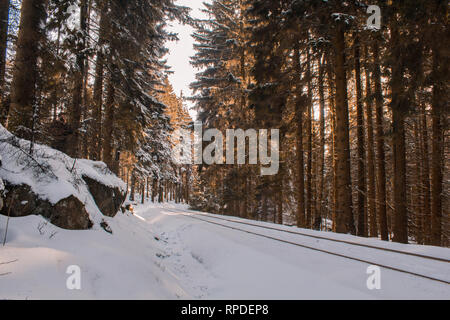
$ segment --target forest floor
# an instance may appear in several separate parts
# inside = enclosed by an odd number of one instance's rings
[[[387,269],[381,268],[381,289],[369,290],[367,286],[369,264],[339,257],[275,240],[273,238],[321,249],[450,281],[449,263],[377,250],[258,227],[272,227],[293,232],[297,232],[437,257],[450,260],[450,249],[387,243],[378,240],[304,230],[229,217],[222,217],[239,223],[217,219],[218,216],[197,214],[180,205],[148,203],[135,208],[135,215],[118,213],[114,219],[106,219],[113,232],[112,236],[97,226],[91,231],[66,231],[45,223],[44,219],[35,216],[10,219],[6,247],[0,247],[0,299],[450,299],[450,285]],[[66,273],[71,265],[79,266],[81,273],[81,290],[69,290],[65,284],[71,275]],[[7,218],[0,216],[0,236],[2,241]]]

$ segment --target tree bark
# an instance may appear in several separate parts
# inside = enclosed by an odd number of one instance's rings
[[[433,63],[433,71],[435,78],[435,83],[433,87],[432,110],[432,123],[433,136],[432,145],[433,153],[432,152],[431,188],[431,244],[437,246],[441,246],[442,230],[442,217],[443,177],[443,160],[444,156],[443,147],[443,141],[444,141],[442,116],[445,111],[445,107],[447,102],[445,84],[442,80],[445,76],[445,72],[449,71],[441,64],[448,65],[448,63],[443,64],[442,57],[440,50],[435,48],[434,50]]]
[[[131,174],[131,182],[130,195],[129,199],[130,201],[134,201],[135,199],[135,192],[136,178],[134,170],[133,170]]]
[[[355,234],[355,229],[352,208],[352,189],[351,184],[350,161],[349,124],[349,117],[347,88],[345,36],[344,27],[339,23],[336,27],[334,39],[336,79],[336,153],[337,179],[337,199],[336,222],[336,231],[339,233],[348,233]]]
[[[306,185],[307,196],[306,217],[306,228],[311,229],[312,225],[313,208],[312,179],[312,123],[313,119],[312,110],[313,106],[312,87],[311,66],[310,57],[310,53],[308,50],[307,57],[307,68],[306,72],[307,90],[307,150],[308,158],[307,162]]]
[[[379,47],[376,41],[373,46],[374,66],[373,79],[375,86],[376,112],[376,125],[377,171],[377,209],[381,239],[387,241],[389,240],[387,221],[386,200],[386,179],[385,156],[384,123],[384,100],[381,82],[381,70],[379,52]]]
[[[0,0],[0,104],[2,120],[4,113],[2,101],[3,101],[4,91],[4,87],[3,89],[5,77],[6,64],[7,42],[8,29],[9,15],[9,10],[10,0]]]
[[[414,159],[415,174],[414,181],[413,191],[410,196],[411,198],[411,206],[414,210],[415,214],[415,239],[418,244],[423,244],[424,235],[423,220],[424,215],[422,210],[423,200],[424,198],[421,192],[423,188],[422,187],[421,179],[422,175],[422,148],[422,143],[420,133],[421,129],[420,118],[414,121],[414,145],[416,150],[420,151],[420,154],[415,154]]]
[[[92,158],[95,160],[101,160],[102,150],[102,122],[103,96],[104,74],[104,66],[105,60],[103,50],[103,45],[105,44],[106,22],[107,20],[105,10],[102,10],[100,20],[100,26],[99,35],[98,46],[95,70],[95,79],[93,91],[93,116],[94,120],[93,129],[93,135]]]
[[[370,72],[368,67],[366,66],[365,74],[366,80],[366,104],[367,126],[367,181],[367,196],[368,200],[367,213],[369,226],[368,233],[370,237],[378,237],[377,215],[376,204],[376,192],[375,169],[374,135],[373,124],[373,103],[371,85],[372,85]],[[367,65],[369,61],[367,46],[365,51],[366,61]]]
[[[302,96],[303,87],[300,83],[300,79],[297,84],[295,112],[295,119],[297,124],[296,131],[296,150],[297,154],[296,158],[297,176],[297,226],[302,228],[306,227],[305,212],[305,197],[304,193],[305,189],[304,172],[304,161],[303,138],[303,111],[304,107],[303,102],[303,94]],[[299,49],[297,47],[295,50],[295,73],[300,77],[301,75],[301,69]]]
[[[33,121],[36,121],[35,106],[35,91],[37,83],[38,73],[38,69],[37,62],[39,54],[39,44],[42,37],[41,26],[46,16],[45,8],[47,0],[23,0],[22,4],[20,25],[18,37],[13,77],[11,88],[11,103],[7,123],[8,129],[22,138],[31,138],[30,132],[33,126]]]
[[[399,62],[393,64],[392,68],[391,85],[391,89],[392,99],[391,103],[392,115],[392,125],[393,133],[392,137],[394,164],[394,232],[393,242],[408,243],[407,224],[407,202],[406,171],[405,127],[405,119],[407,114],[406,103],[404,96],[403,77],[403,68]],[[393,22],[391,28],[391,39],[393,46],[393,55],[401,59],[401,53],[398,47],[400,36],[396,22]]]
[[[74,78],[74,88],[71,107],[69,113],[69,122],[72,132],[71,138],[68,141],[68,145],[67,149],[69,155],[75,158],[80,157],[80,132],[82,113],[83,78],[85,73],[86,63],[86,55],[84,51],[86,47],[87,17],[88,5],[87,0],[81,0],[80,7],[80,29],[77,36],[78,40],[76,59]]]
[[[357,192],[358,196],[357,217],[358,215],[358,230],[357,235],[363,237],[367,237],[367,233],[366,208],[366,186],[365,171],[366,169],[365,164],[366,160],[365,153],[364,118],[362,91],[361,76],[360,53],[360,47],[359,36],[357,33],[355,36],[355,49],[354,47],[356,89],[357,121],[357,138],[358,160],[358,180],[357,184],[358,188]]]
[[[114,165],[113,160],[113,132],[115,113],[115,88],[114,77],[115,76],[111,75],[109,80],[108,87],[108,94],[106,102],[105,116],[105,120],[103,126],[104,133],[103,146],[103,160],[108,166],[112,170]]]
[[[430,173],[429,150],[428,125],[426,112],[425,107],[422,107],[421,113],[421,140],[422,138],[421,146],[422,150],[421,151],[422,158],[421,159],[421,179],[422,207],[421,207],[423,239],[424,244],[428,245],[431,244],[431,197],[430,192],[431,188],[430,183]]]
[[[333,203],[332,220],[333,224],[332,229],[336,233],[336,227],[337,205],[337,183],[336,146],[336,121],[335,90],[333,78],[332,66],[330,62],[331,61],[327,61],[327,67],[328,89],[328,93],[329,107],[331,122],[332,157],[333,175]]]
[[[406,114],[395,108],[392,110],[393,114],[393,139],[394,167],[394,206],[395,210],[394,235],[393,242],[408,243],[407,226],[407,209],[406,205],[407,201],[406,192],[406,179],[405,130],[404,122]]]
[[[315,221],[315,229],[320,230],[322,223],[322,219],[324,211],[324,193],[325,157],[325,105],[324,74],[324,61],[322,56],[322,60],[319,60],[319,77],[318,81],[319,91],[319,105],[320,109],[319,130],[320,140],[319,145],[320,149],[319,153],[318,186],[317,213]]]

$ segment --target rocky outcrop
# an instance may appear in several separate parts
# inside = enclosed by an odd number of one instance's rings
[[[113,217],[117,214],[125,200],[126,194],[118,188],[109,187],[98,182],[86,176],[82,176],[88,187],[90,193],[94,199],[95,203],[104,216]]]
[[[83,230],[90,229],[93,225],[85,208],[83,203],[73,196],[61,200],[54,205],[48,201],[40,199],[39,196],[32,192],[31,188],[26,185],[15,186],[6,184],[6,188],[7,192],[4,201],[5,205],[0,213],[4,215],[9,215],[12,217],[22,217],[32,215],[40,215],[49,220],[49,222],[61,228],[71,230]]]
[[[5,182],[4,208],[0,208],[0,214],[18,217],[33,215],[41,215],[54,225],[67,229],[90,229],[94,224],[99,224],[105,216],[114,217],[120,209],[125,199],[126,185],[122,180],[109,170],[106,164],[85,159],[74,159],[59,151],[44,145],[33,144],[33,153],[29,154],[26,150],[30,150],[30,141],[20,139],[9,132],[0,124],[0,180]]]

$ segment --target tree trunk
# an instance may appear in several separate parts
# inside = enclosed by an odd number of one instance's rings
[[[115,88],[114,77],[115,76],[111,75],[109,80],[108,87],[108,94],[106,102],[105,117],[105,121],[103,125],[104,134],[103,145],[103,160],[108,166],[112,170],[114,164],[113,161],[113,128],[114,124],[115,104]]]
[[[332,229],[336,233],[337,199],[337,176],[336,153],[336,117],[335,94],[335,89],[334,85],[332,67],[330,61],[327,61],[328,90],[329,109],[330,113],[331,123],[332,156],[333,176],[333,205],[332,220],[333,224]]]
[[[422,147],[421,154],[422,155],[421,164],[422,169],[421,172],[421,182],[422,186],[421,190],[422,194],[422,206],[421,208],[422,220],[423,240],[424,244],[428,245],[431,244],[431,197],[430,192],[431,188],[430,183],[430,173],[429,150],[428,125],[426,112],[425,107],[422,107],[421,122],[421,130],[422,135],[421,137],[422,141],[421,146]]]
[[[385,158],[384,125],[384,101],[381,82],[381,70],[378,43],[375,42],[373,46],[374,66],[373,80],[375,84],[376,112],[376,131],[377,153],[377,198],[379,227],[382,240],[388,241],[389,238],[387,222],[386,201],[386,179]]]
[[[103,45],[105,44],[106,22],[106,15],[104,9],[101,14],[100,23],[99,38],[98,43],[99,49],[97,52],[97,56],[95,70],[95,79],[93,91],[93,116],[94,120],[93,129],[93,135],[92,158],[99,161],[101,160],[102,148],[102,120],[103,94],[104,72],[104,64],[105,62],[103,50]]]
[[[9,19],[9,10],[10,0],[0,0],[0,109],[0,115],[3,124],[3,117],[5,113],[3,109],[3,103],[4,89],[3,87],[5,79],[6,62],[7,44],[8,25]]]
[[[306,227],[305,212],[305,198],[304,193],[305,189],[304,172],[304,161],[303,138],[303,109],[304,109],[302,92],[304,87],[300,85],[300,79],[297,85],[297,99],[295,109],[296,116],[295,117],[297,125],[296,132],[296,150],[297,154],[296,158],[297,172],[297,226],[302,228]],[[301,73],[300,56],[298,47],[295,50],[295,70],[296,74],[300,77]],[[262,204],[265,204],[264,200]]]
[[[86,49],[87,15],[88,7],[87,0],[81,0],[80,7],[80,29],[78,33],[76,61],[74,77],[74,87],[72,104],[69,113],[69,124],[72,131],[71,137],[68,141],[68,145],[67,149],[69,155],[75,158],[80,157],[80,132],[82,112],[83,79],[85,72],[86,64],[86,60],[85,47]]]
[[[151,193],[152,197],[152,203],[155,203],[155,199],[157,195],[157,179],[153,178],[152,191]]]
[[[423,214],[422,207],[424,198],[422,192],[421,194],[422,188],[421,178],[422,176],[422,159],[421,161],[422,152],[414,154],[414,159],[415,174],[413,191],[411,195],[412,208],[414,209],[415,215],[415,239],[418,244],[423,244],[424,235],[423,220]],[[420,118],[414,121],[414,145],[416,150],[422,151],[422,144],[420,134],[421,129]]]
[[[58,114],[58,103],[59,91],[58,93],[59,87],[59,83],[62,79],[58,79],[58,81],[55,81],[53,91],[52,89],[51,97],[51,101],[53,112],[53,121],[57,120]],[[61,21],[58,21],[58,26],[56,44],[56,56],[59,56],[60,52],[61,34],[62,25]]]
[[[366,210],[366,194],[365,163],[366,159],[365,154],[364,116],[363,105],[361,77],[360,54],[360,48],[359,35],[356,33],[355,40],[355,71],[356,87],[357,121],[357,138],[358,160],[358,180],[357,184],[358,188],[357,192],[358,196],[358,205],[357,209],[358,223],[358,231],[357,235],[363,237],[367,237],[367,223],[365,214]]]
[[[34,114],[35,104],[35,89],[37,84],[38,72],[37,62],[39,54],[40,41],[42,37],[41,26],[44,22],[46,15],[45,7],[47,0],[23,0],[22,4],[20,25],[18,37],[13,77],[11,88],[11,103],[7,123],[8,129],[22,138],[31,138],[30,131],[33,126],[33,121],[36,121],[36,114]]]
[[[446,83],[442,81],[448,71],[445,67],[448,63],[444,63],[443,58],[448,62],[448,58],[444,58],[439,49],[435,48],[433,54],[433,72],[435,76],[435,83],[433,87],[432,110],[432,126],[433,134],[432,145],[433,153],[432,151],[431,188],[431,244],[437,246],[441,246],[442,234],[442,217],[443,177],[443,162],[444,156],[443,147],[444,135],[442,118],[447,102]]]
[[[319,103],[320,109],[319,130],[320,140],[319,145],[320,149],[319,154],[318,191],[317,197],[318,195],[317,203],[318,207],[316,211],[317,213],[315,221],[315,230],[321,230],[323,211],[324,213],[324,192],[325,158],[325,106],[324,75],[324,61],[322,56],[322,60],[319,61],[319,84],[318,82],[319,90]]]
[[[408,243],[407,224],[407,202],[406,171],[405,127],[405,120],[407,113],[407,104],[404,97],[403,76],[403,68],[400,63],[394,63],[392,67],[391,86],[392,102],[391,100],[392,118],[392,127],[393,131],[392,138],[394,165],[394,233],[393,242]],[[393,55],[397,58],[401,59],[401,53],[398,44],[400,40],[399,30],[394,20],[391,27],[391,39],[393,46]]]
[[[336,82],[336,154],[337,176],[337,198],[336,221],[336,231],[339,233],[355,233],[354,222],[352,208],[352,194],[350,164],[349,122],[347,87],[346,62],[345,33],[342,25],[338,24],[336,27],[334,40],[335,56]]]
[[[367,168],[368,166],[367,174],[367,196],[368,200],[367,213],[369,226],[368,231],[370,237],[378,237],[377,215],[376,204],[376,192],[375,169],[374,135],[373,124],[373,101],[372,96],[370,72],[367,66],[365,71],[366,83],[366,103],[367,125]],[[369,63],[368,51],[366,47],[366,63]]]
[[[130,197],[130,201],[134,201],[135,199],[135,191],[136,179],[134,169],[131,174],[131,180]]]
[[[407,226],[407,210],[406,203],[407,199],[406,194],[406,167],[405,144],[405,131],[404,122],[406,114],[394,107],[393,111],[393,139],[394,165],[394,204],[395,212],[394,235],[393,242],[408,243]]]
[[[307,138],[307,148],[308,158],[307,163],[306,186],[307,195],[306,218],[306,228],[311,229],[312,225],[312,213],[313,207],[312,200],[313,202],[312,187],[312,129],[312,110],[313,106],[312,87],[311,67],[310,58],[310,54],[308,50],[307,57],[307,69],[306,73],[307,89]]]

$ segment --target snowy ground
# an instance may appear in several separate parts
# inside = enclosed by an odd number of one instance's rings
[[[183,206],[146,204],[137,208],[134,216],[118,214],[114,219],[106,219],[113,231],[113,236],[96,226],[90,231],[65,231],[50,225],[42,225],[45,221],[39,217],[16,218],[11,220],[6,247],[0,247],[0,299],[450,299],[450,285],[384,269],[381,270],[381,290],[369,290],[366,285],[368,264],[337,257],[197,220],[185,215],[193,214]],[[450,281],[449,263],[421,259],[368,249],[314,239],[222,221],[220,223],[282,239],[390,265]],[[350,236],[325,233],[326,236],[450,259],[450,249],[385,243],[374,239],[362,239]],[[68,290],[66,286],[67,268],[75,264],[81,268],[81,290]],[[0,240],[3,240],[6,217],[0,217]],[[220,222],[206,216],[201,215],[202,219]],[[324,235],[316,232],[301,230],[301,232]],[[290,227],[283,227],[287,230],[298,230]]]

